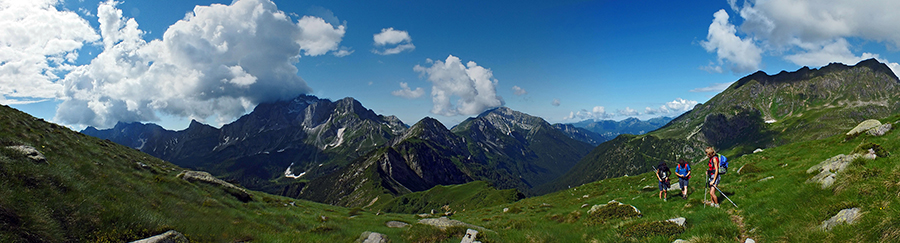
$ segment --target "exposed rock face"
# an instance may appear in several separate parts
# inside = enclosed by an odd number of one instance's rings
[[[176,176],[179,178],[181,178],[187,181],[192,182],[200,181],[201,182],[207,183],[221,187],[227,192],[231,194],[243,202],[247,202],[253,199],[252,198],[251,195],[244,189],[222,180],[214,177],[207,172],[199,171],[183,171]]]
[[[819,227],[819,228],[824,230],[829,231],[835,226],[843,224],[852,224],[856,222],[861,216],[860,208],[851,208],[845,209],[839,212],[834,216],[828,220],[824,221]]]
[[[850,131],[845,134],[849,136],[850,136],[868,131],[869,130],[878,127],[882,125],[880,121],[872,119],[870,119],[862,122]]]
[[[678,217],[676,218],[674,218],[666,221],[674,223],[682,227],[684,227],[685,226],[686,218],[682,217]]]
[[[174,230],[170,230],[162,234],[139,240],[130,243],[187,243],[190,241],[182,234]]]
[[[5,148],[16,151],[24,155],[35,162],[39,163],[44,162],[46,162],[46,159],[44,155],[39,151],[35,148],[30,146],[24,145],[18,145],[14,146],[8,146]]]
[[[869,154],[855,154],[847,155],[841,154],[828,159],[808,169],[806,173],[819,173],[807,181],[807,183],[817,183],[821,184],[821,188],[824,189],[829,187],[834,184],[837,174],[845,170],[848,165],[854,160],[861,157],[868,159],[874,159],[874,152]]]
[[[366,231],[361,234],[361,236],[354,242],[359,243],[385,243],[389,242],[387,236],[383,234],[375,232]]]

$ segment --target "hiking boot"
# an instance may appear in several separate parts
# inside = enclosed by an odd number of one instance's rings
[[[713,204],[713,207],[718,208],[720,208],[719,204]]]

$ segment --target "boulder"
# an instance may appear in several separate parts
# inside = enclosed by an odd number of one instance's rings
[[[46,162],[46,159],[44,155],[34,147],[25,145],[16,145],[14,146],[6,146],[6,148],[20,153],[25,156],[37,163]]]
[[[247,202],[253,199],[252,198],[251,195],[244,189],[222,180],[214,177],[207,172],[199,171],[189,171],[185,170],[176,176],[190,182],[197,182],[197,181],[211,184],[223,188],[227,192],[243,202]]]
[[[406,227],[410,224],[404,222],[398,221],[389,221],[385,223],[387,227],[392,228],[401,228]]]
[[[684,227],[685,226],[686,218],[682,217],[676,217],[678,218],[669,219],[666,221],[674,223],[682,227]]]
[[[892,129],[892,125],[891,123],[887,123],[877,127],[867,130],[866,133],[873,136],[881,136],[883,135]]]
[[[387,243],[388,241],[387,236],[380,233],[375,232],[365,231],[360,236],[355,242],[358,243]]]
[[[864,132],[868,131],[868,130],[882,125],[880,121],[872,119],[870,119],[862,122],[846,134],[847,136],[851,136]]]
[[[593,205],[589,211],[586,213],[591,214],[599,210],[606,205]],[[624,204],[615,200],[612,200],[607,203],[608,204],[612,204],[625,205],[627,204]],[[641,211],[636,208],[636,207],[632,205],[627,205],[629,206],[633,209],[635,213],[640,214],[641,214]]]
[[[673,241],[673,243],[690,243],[690,241],[688,241],[681,239],[675,239],[677,240]]]
[[[829,231],[835,226],[842,224],[853,224],[861,217],[860,208],[850,208],[839,211],[836,215],[822,223],[819,228],[825,231]]]
[[[750,238],[748,238],[743,242],[746,243],[756,243],[756,241]]]
[[[174,230],[170,230],[164,233],[154,236],[147,238],[131,242],[132,243],[186,243],[190,241],[181,233]]]
[[[764,150],[760,148],[758,148],[754,150],[753,153],[757,153],[765,151]]]

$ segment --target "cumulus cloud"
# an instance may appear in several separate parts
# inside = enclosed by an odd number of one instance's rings
[[[595,106],[589,111],[585,109],[576,112],[572,112],[567,116],[562,119],[565,120],[582,120],[591,119],[595,120],[604,119],[608,119],[613,117],[616,115],[605,112],[605,107],[601,106]]]
[[[517,86],[513,86],[512,89],[514,93],[514,94],[519,96],[527,94],[527,91],[522,88]]]
[[[381,55],[388,55],[397,54],[404,51],[411,51],[415,49],[410,36],[407,31],[396,30],[391,27],[383,30],[379,33],[373,36],[374,44],[377,47],[371,52]]]
[[[87,65],[75,67],[61,82],[64,87],[62,102],[58,108],[55,120],[66,123],[108,127],[119,121],[158,121],[157,112],[176,116],[202,120],[215,116],[220,124],[233,120],[261,102],[292,98],[299,94],[312,92],[305,81],[298,76],[294,64],[303,56],[316,56],[339,50],[339,44],[347,28],[343,25],[335,26],[318,17],[305,16],[294,22],[270,0],[238,0],[229,5],[197,6],[182,19],[167,28],[162,39],[145,41],[136,21],[123,16],[115,1],[102,2],[97,11],[104,50]]]
[[[737,51],[732,52],[723,50],[742,50],[741,46],[746,46],[748,51],[756,48],[801,66],[819,66],[834,62],[853,64],[864,59],[875,58],[891,67],[896,74],[899,70],[900,64],[890,62],[874,53],[856,54],[852,51],[860,49],[850,41],[883,43],[890,49],[900,48],[900,20],[900,15],[895,14],[896,9],[900,9],[900,1],[888,0],[854,1],[838,0],[808,1],[794,0],[772,1],[743,1],[743,6],[738,6],[738,1],[728,0],[730,6],[743,20],[739,28],[744,38],[738,37],[724,10],[716,12],[714,21],[710,26],[709,40],[700,43],[710,52],[710,47],[715,47],[720,61],[724,60],[740,67],[744,64],[760,63],[757,59],[743,56]],[[720,43],[732,43],[735,45],[725,45]],[[713,65],[710,70],[715,70]]]
[[[729,16],[725,10],[720,10],[715,13],[713,22],[709,27],[707,40],[700,43],[703,48],[710,52],[716,52],[720,63],[726,62],[731,64],[732,71],[736,73],[742,73],[757,70],[761,61],[761,56],[762,50],[757,47],[752,38],[741,38],[736,35],[736,29],[734,25],[729,22]],[[721,71],[720,67],[710,67],[710,70],[716,70]]]
[[[498,80],[494,79],[491,70],[477,65],[474,61],[469,61],[464,66],[458,57],[451,55],[444,61],[427,59],[426,62],[432,66],[426,67],[417,64],[413,69],[432,84],[432,92],[433,106],[432,113],[445,116],[466,115],[475,115],[489,109],[498,107],[504,104],[502,97],[496,94],[496,87]],[[451,102],[451,97],[458,97],[455,103]]]
[[[424,95],[424,91],[421,87],[417,87],[415,90],[411,90],[407,83],[405,82],[400,82],[401,89],[400,90],[396,90],[391,92],[392,95],[409,99],[413,99],[418,98]]]
[[[554,98],[551,103],[551,105],[556,106],[557,106],[557,107],[561,105],[561,101],[557,98]]]
[[[57,82],[64,73],[72,69],[80,48],[86,43],[93,42],[101,38],[87,21],[74,12],[57,10],[58,0],[36,0],[32,1],[0,1],[0,104],[19,104],[37,102],[57,97],[64,87]]]
[[[715,92],[717,93],[723,91],[729,87],[733,82],[729,82],[727,83],[713,83],[712,85],[705,87],[692,89],[688,92]]]
[[[641,113],[636,110],[629,108],[631,107],[627,107],[624,109],[619,109],[615,112],[619,115],[622,116],[634,116],[641,115],[639,114]]]
[[[656,109],[649,107],[645,107],[645,114],[653,115],[676,114],[680,114],[688,111],[698,104],[698,101],[689,100],[685,100],[681,98],[676,98],[676,99],[663,105]]]

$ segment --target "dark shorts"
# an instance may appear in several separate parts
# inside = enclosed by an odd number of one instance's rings
[[[660,191],[664,191],[668,189],[669,187],[669,183],[668,183],[664,181],[659,181],[659,189]]]
[[[681,177],[683,178],[679,178],[679,182],[681,189],[687,188],[688,184],[689,179],[687,178]]]

